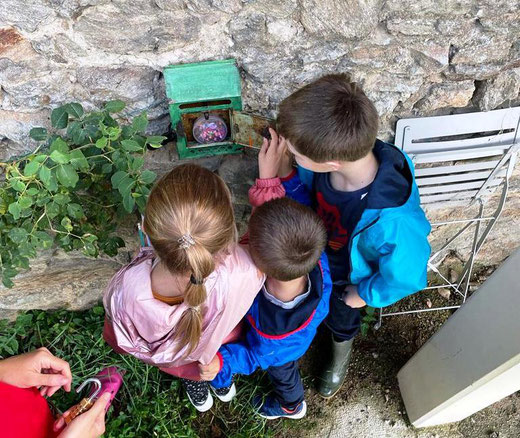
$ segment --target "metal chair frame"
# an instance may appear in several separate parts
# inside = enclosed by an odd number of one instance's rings
[[[419,165],[416,170],[416,179],[423,206],[444,206],[448,204],[464,208],[478,203],[478,214],[471,218],[432,223],[432,228],[455,224],[459,224],[463,226],[437,250],[432,254],[428,262],[428,270],[436,273],[445,283],[428,287],[423,290],[449,288],[461,297],[462,303],[458,305],[389,312],[385,313],[385,309],[381,307],[375,329],[380,328],[383,317],[453,309],[459,308],[467,299],[476,256],[502,213],[507,199],[509,183],[520,147],[520,138],[518,134],[520,123],[520,107],[494,111],[410,119],[402,119],[397,122],[395,144],[410,156],[415,165]],[[442,261],[439,257],[462,235],[473,227],[474,231],[470,255],[456,281],[452,282],[439,271],[436,264]],[[484,217],[484,209],[489,197],[502,184],[502,191],[496,210],[490,215]],[[431,167],[419,167],[422,163]]]

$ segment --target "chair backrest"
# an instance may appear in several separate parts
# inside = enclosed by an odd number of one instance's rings
[[[429,204],[456,201],[468,202],[488,194],[502,182],[507,172],[506,164],[514,160],[520,146],[519,124],[520,120],[520,106],[502,110],[410,119],[402,119],[397,122],[395,144],[410,155],[416,166],[416,177],[422,204]]]

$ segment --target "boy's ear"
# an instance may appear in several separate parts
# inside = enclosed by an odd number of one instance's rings
[[[339,170],[341,166],[341,163],[338,161],[326,161],[324,164],[331,167],[332,170],[335,171]]]

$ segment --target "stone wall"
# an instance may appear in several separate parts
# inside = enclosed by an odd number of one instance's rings
[[[367,93],[375,102],[382,119],[380,137],[391,141],[396,119],[403,117],[492,109],[520,104],[520,2],[513,0],[222,0],[1,0],[0,5],[0,160],[35,148],[27,133],[33,125],[48,125],[51,108],[70,101],[80,101],[87,110],[99,107],[105,100],[122,99],[128,104],[125,115],[132,116],[145,109],[152,119],[151,130],[161,135],[169,129],[162,68],[171,64],[233,57],[237,59],[243,81],[243,99],[247,110],[273,116],[279,101],[305,83],[327,72],[347,71],[364,86]],[[129,247],[116,259],[87,260],[76,254],[46,253],[33,264],[33,270],[19,277],[15,289],[0,288],[0,317],[10,315],[20,309],[67,307],[73,309],[85,307],[99,299],[104,286],[116,268],[127,261],[135,247],[136,237],[128,230]],[[213,157],[200,162],[221,174],[232,188],[237,218],[243,228],[248,216],[247,189],[255,177],[255,156]],[[510,202],[491,239],[493,245],[483,248],[481,263],[498,264],[520,243],[520,178],[515,174]],[[171,145],[150,155],[146,165],[162,174],[178,162]],[[447,209],[428,213],[434,221],[456,216],[457,211]],[[461,254],[467,253],[469,239],[463,239],[457,248]],[[442,242],[446,234],[437,233],[435,243]]]

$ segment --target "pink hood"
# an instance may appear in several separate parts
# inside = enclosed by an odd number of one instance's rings
[[[186,304],[172,306],[155,299],[152,294],[150,277],[152,264],[155,255],[153,249],[149,247],[142,248],[134,260],[115,274],[105,292],[103,300],[108,322],[111,326],[118,348],[149,364],[162,367],[180,366],[193,362],[210,363],[224,340],[240,321],[246,313],[265,280],[265,276],[257,270],[247,251],[238,245],[229,249],[214,272],[205,281],[207,295],[202,336],[196,349],[188,357],[183,357],[186,347],[176,353],[177,343],[174,339],[175,328],[186,308]]]

